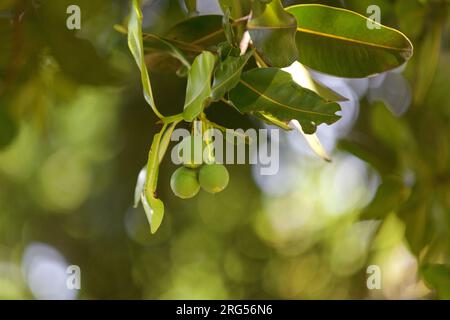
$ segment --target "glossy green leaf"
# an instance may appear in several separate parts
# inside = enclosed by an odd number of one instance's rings
[[[148,220],[150,225],[151,233],[155,233],[158,229],[162,221],[164,214],[164,205],[162,201],[156,197],[157,182],[159,170],[159,160],[160,158],[159,153],[161,137],[166,128],[163,128],[162,132],[155,134],[149,154],[146,173],[146,179],[143,191],[141,195],[141,200]]]
[[[140,1],[136,0],[133,0],[128,25],[128,46],[140,70],[141,74],[141,80],[143,87],[144,97],[147,102],[151,107],[155,113],[159,118],[163,117],[159,112],[156,107],[154,100],[153,95],[151,84],[149,76],[145,62],[143,45],[142,34],[142,13],[140,7]]]
[[[215,101],[220,100],[226,93],[237,85],[240,79],[241,74],[244,67],[254,52],[250,51],[242,56],[237,57],[233,56],[229,56],[222,62],[220,62],[215,72],[212,90],[211,93],[211,98]]]
[[[329,88],[315,81],[310,72],[307,68],[297,61],[287,68],[285,68],[282,70],[289,72],[292,76],[295,82],[296,82],[303,87],[311,90],[315,92],[328,101],[340,102],[349,100],[347,98],[342,96],[336,92]]]
[[[279,120],[279,119],[272,115],[263,111],[261,111],[253,114],[254,116],[271,125],[274,125],[279,127],[287,131],[289,131],[293,130],[286,121]]]
[[[274,0],[268,4],[258,1],[254,1],[252,7],[252,16],[247,25],[252,41],[258,52],[266,63],[271,66],[280,67],[287,67],[297,60],[298,56],[298,51],[296,45],[296,36],[297,23],[295,18],[289,13],[284,10],[280,0]]]
[[[190,122],[192,121],[202,112],[210,97],[211,91],[211,80],[216,60],[215,54],[205,51],[196,58],[189,72],[183,115],[184,120]]]
[[[309,67],[318,71],[342,77],[365,77],[395,68],[403,64],[412,56],[413,48],[407,37],[397,30],[377,24],[378,28],[369,29],[367,25],[368,19],[362,15],[348,10],[315,4],[306,4],[289,7],[285,9],[296,17],[298,25],[296,39],[299,50],[299,61]]]
[[[335,114],[341,107],[336,103],[332,102],[328,102],[312,91],[304,88],[294,82],[290,74],[277,68],[261,68],[251,70],[242,74],[240,83],[230,92],[230,99],[235,107],[240,111],[244,113],[254,113],[263,112],[272,116],[278,120],[287,124],[292,119],[298,120],[301,125],[304,132],[308,134],[314,133],[317,125],[324,123],[331,124],[337,121],[341,117]]]
[[[317,93],[323,98],[328,101],[339,102],[344,102],[349,100],[345,97],[336,92],[330,88],[316,81],[310,75],[311,87],[310,89],[309,86],[303,86],[305,87],[312,90]]]

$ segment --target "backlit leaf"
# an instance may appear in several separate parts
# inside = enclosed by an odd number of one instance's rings
[[[252,16],[247,25],[252,40],[258,52],[266,63],[270,66],[281,67],[286,67],[290,65],[297,59],[298,55],[295,39],[297,24],[296,19],[289,13],[284,10],[280,0],[274,0],[268,4],[258,1],[254,1],[252,7]]]
[[[403,64],[412,56],[413,50],[411,42],[399,31],[373,22],[378,28],[368,28],[368,19],[362,15],[348,10],[315,4],[304,4],[290,7],[285,10],[295,16],[298,24],[296,38],[300,62],[309,67],[318,71],[342,77],[365,77],[390,70]]]
[[[248,71],[242,74],[240,83],[230,92],[230,99],[236,108],[243,113],[253,113],[264,112],[287,124],[293,119],[298,120],[306,134],[310,134],[315,132],[316,126],[322,123],[331,124],[337,121],[340,117],[334,113],[340,110],[340,106],[336,103],[332,102],[328,102],[312,91],[302,87],[294,82],[290,74],[277,68],[259,68]]]
[[[183,115],[184,120],[190,122],[194,120],[203,110],[211,93],[211,79],[216,59],[215,55],[209,52],[205,51],[195,59],[189,72]]]

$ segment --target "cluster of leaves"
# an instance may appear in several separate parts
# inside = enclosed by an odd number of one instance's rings
[[[154,137],[145,176],[138,185],[136,195],[142,201],[150,223],[152,233],[156,232],[162,220],[164,209],[163,203],[156,195],[158,171],[159,164],[170,141],[170,135],[176,125],[182,121],[191,122],[197,119],[205,121],[204,109],[216,101],[225,102],[244,114],[251,114],[286,130],[290,129],[290,121],[296,120],[305,134],[313,134],[317,126],[324,123],[329,125],[341,118],[336,114],[340,109],[338,102],[341,97],[318,85],[314,91],[297,84],[288,73],[281,69],[297,61],[315,70],[340,77],[366,77],[398,67],[412,56],[412,44],[402,33],[382,25],[369,29],[366,17],[348,10],[323,5],[307,4],[284,8],[280,0],[220,0],[224,15],[196,15],[195,1],[186,1],[191,17],[178,23],[162,34],[150,34],[142,32],[142,16],[140,0],[133,0],[128,25],[128,45],[140,70],[145,99],[163,124],[162,130]],[[156,107],[147,66],[148,60],[157,56],[159,65],[166,58],[178,61],[177,74],[187,77],[186,95],[183,112],[174,116],[163,116]]]
[[[380,175],[382,182],[373,201],[363,212],[361,219],[384,220],[381,229],[388,229],[394,215],[401,219],[405,228],[405,239],[409,249],[417,258],[421,277],[439,298],[450,298],[450,276],[450,126],[448,84],[450,80],[449,0],[284,0],[283,3],[321,2],[365,14],[369,5],[380,5],[384,24],[399,27],[414,43],[415,55],[403,73],[412,85],[413,105],[403,117],[394,117],[382,103],[369,104],[362,100],[357,126],[338,146],[371,164]],[[37,149],[51,156],[60,146],[77,156],[62,159],[77,166],[80,155],[87,153],[84,145],[89,146],[89,154],[98,161],[102,149],[90,129],[81,144],[71,142],[71,137],[86,128],[85,118],[115,117],[116,111],[86,113],[87,108],[78,109],[79,104],[93,105],[99,111],[99,100],[85,102],[75,91],[78,84],[101,86],[116,83],[119,78],[110,65],[112,54],[122,54],[119,34],[114,34],[111,24],[121,20],[131,1],[114,1],[64,0],[54,1],[0,0],[0,149],[9,145],[19,131],[18,122],[33,120],[37,128],[51,132],[52,144],[32,132],[33,140],[19,140],[21,146],[13,161],[23,177],[30,177],[34,181],[46,167],[40,155],[25,151]],[[148,238],[144,216],[134,211],[127,217],[136,215],[137,232],[131,237],[141,245],[151,243],[155,250],[144,250],[145,255],[130,255],[135,249],[122,234],[123,209],[129,205],[122,187],[133,183],[129,178],[139,158],[145,120],[128,106],[120,121],[121,127],[100,136],[111,137],[115,134],[134,137],[126,141],[126,157],[120,157],[121,174],[102,163],[99,177],[113,174],[107,192],[101,184],[89,189],[92,201],[61,219],[45,219],[43,214],[52,214],[41,196],[42,185],[5,175],[13,170],[2,161],[1,185],[3,226],[2,245],[13,253],[33,239],[51,243],[65,243],[69,261],[75,257],[88,268],[100,269],[115,281],[98,283],[97,279],[88,279],[85,294],[92,297],[129,297],[135,295],[149,282],[153,286],[145,288],[145,297],[158,297],[162,287],[177,286],[177,282],[167,281],[167,268],[172,264],[184,270],[191,262],[178,263],[186,257],[179,253],[174,263],[171,249],[181,247],[178,252],[191,252],[187,246],[218,262],[223,272],[220,250],[211,244],[224,240],[223,232],[210,233],[193,219],[191,230],[184,218],[168,221],[155,237]],[[197,17],[195,1],[187,0],[184,8],[181,0],[145,1],[144,10],[152,25],[143,28],[142,44],[145,67],[151,72],[157,69],[169,69],[186,78],[196,57],[205,50],[215,56],[214,75],[219,69],[227,57],[241,58],[239,46],[245,31],[251,31],[249,12],[253,11],[251,1],[221,0],[224,15],[229,14],[229,21],[224,25],[222,16]],[[249,55],[237,85],[246,73],[259,65],[280,68],[275,63],[297,49],[297,59],[307,66],[332,74],[366,76],[362,69],[379,59],[359,60],[367,54],[339,54],[351,45],[342,29],[331,33],[340,37],[320,37],[315,33],[296,30],[299,46],[290,46],[291,41],[277,41],[281,32],[264,45],[258,42],[256,32],[251,33],[252,42],[244,55]],[[206,220],[201,208],[214,199],[199,196],[202,206],[183,204],[186,211],[200,213],[191,217],[211,222],[209,228],[234,231],[233,238],[254,240],[253,229],[229,226],[216,218],[246,219],[243,214],[257,212],[253,201],[238,201],[251,195],[257,199],[250,181],[242,179],[226,194],[213,200],[221,212],[207,209],[212,218]],[[257,263],[247,258],[239,260],[246,270],[241,277],[259,279],[264,263],[278,259],[271,242],[263,248],[269,255]],[[82,32],[65,29],[67,5],[76,3],[82,8]],[[184,121],[182,116],[166,118],[164,134],[160,135],[158,159],[164,155],[166,143],[175,125]],[[183,79],[159,94],[158,105],[174,105],[172,97],[178,97]],[[301,84],[331,103],[343,99],[315,83],[314,88]],[[268,112],[249,112],[255,116],[289,130],[285,122],[278,122]],[[324,21],[306,15],[296,25],[305,30],[308,17],[315,24],[338,20],[327,17]],[[227,88],[204,105],[217,104],[218,100],[232,101]],[[365,285],[358,294],[353,289],[361,283],[359,273],[352,284],[352,297],[363,297]],[[359,23],[360,42],[378,30],[368,30]],[[328,284],[325,291],[341,297],[342,281],[337,289]],[[285,274],[290,284],[297,282],[279,266],[272,274]],[[257,286],[246,284],[245,291],[261,293],[260,280]],[[182,229],[184,233],[166,245],[171,230],[178,233]],[[305,254],[288,259],[283,254],[282,261],[304,260]],[[121,250],[105,250],[105,245],[111,246],[111,238]],[[73,180],[64,178],[71,195],[74,189]],[[74,241],[74,237],[86,236],[88,231],[91,241]],[[59,115],[66,109],[73,109],[62,122]],[[309,39],[317,46],[313,49],[302,44]],[[228,281],[231,292],[236,293],[236,282]],[[50,117],[58,123],[58,130],[51,129]],[[317,280],[311,279],[309,287],[317,291]],[[378,247],[372,246],[370,255],[378,255]],[[89,95],[106,95],[96,88]],[[128,72],[128,59],[119,61]],[[225,206],[224,202],[239,202],[238,206]],[[347,22],[335,27],[352,29]],[[68,170],[63,166],[54,169],[60,179],[59,170]],[[144,170],[140,181],[149,181]],[[152,224],[153,232],[159,225],[156,219]],[[283,47],[269,55],[275,45]],[[116,261],[117,268],[109,268],[112,260]],[[154,180],[156,164],[149,176]],[[197,263],[190,272],[202,268]],[[301,278],[309,277],[302,268]],[[223,115],[227,110],[217,110],[217,114]],[[154,8],[164,8],[156,15]],[[99,189],[103,190],[105,196],[99,197]],[[272,290],[273,298],[281,298]],[[216,76],[211,76],[212,88]],[[229,113],[235,120],[237,113]],[[254,246],[247,250],[254,254]],[[165,80],[166,75],[155,75]],[[306,252],[317,254],[317,249]],[[313,54],[306,56],[308,48]],[[335,8],[329,12],[343,11]],[[104,104],[110,106],[109,98]]]

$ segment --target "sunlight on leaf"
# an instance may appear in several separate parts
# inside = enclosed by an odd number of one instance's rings
[[[299,58],[300,62],[312,69],[332,75],[343,77],[356,78],[365,77],[390,70],[400,66],[412,57],[413,46],[407,37],[397,30],[381,25],[377,28],[367,29],[367,17],[345,9],[316,4],[302,4],[289,7],[286,10],[295,16],[298,24],[296,38],[297,46],[301,51]]]
[[[186,93],[186,97],[184,105],[183,117],[185,121],[191,122],[202,112],[211,94],[211,79],[216,59],[215,55],[209,52],[205,51],[196,58],[189,72]]]
[[[291,120],[289,124],[290,124],[291,128],[296,130],[300,132],[304,137],[311,148],[317,155],[323,159],[328,162],[331,162],[331,158],[327,153],[316,134],[305,134],[300,124],[297,120]]]
[[[340,106],[334,102],[328,102],[322,98],[313,91],[302,87],[293,81],[292,77],[289,73],[276,68],[258,68],[243,73],[240,82],[230,93],[230,99],[235,107],[240,111],[244,113],[253,113],[264,112],[278,119],[279,121],[287,123],[293,119],[297,119],[302,126],[304,132],[310,134],[315,133],[317,125],[322,123],[331,124],[337,121],[341,117],[335,114],[340,110]]]

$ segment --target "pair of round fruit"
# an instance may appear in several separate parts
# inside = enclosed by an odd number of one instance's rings
[[[184,166],[177,169],[172,175],[170,182],[171,188],[175,195],[183,199],[193,198],[199,191],[200,187],[207,192],[215,194],[225,189],[229,181],[229,175],[227,169],[222,164],[207,164],[198,169],[189,168]]]
[[[183,161],[184,166],[179,168],[172,174],[170,182],[171,188],[175,195],[182,199],[186,199],[194,197],[199,192],[200,188],[210,193],[214,194],[220,192],[225,189],[229,181],[229,175],[227,169],[221,164],[196,164],[193,159]],[[199,141],[193,137],[187,137],[182,142],[182,146],[185,148],[191,148],[191,152],[195,150],[194,145]],[[203,144],[200,149],[203,150]]]

